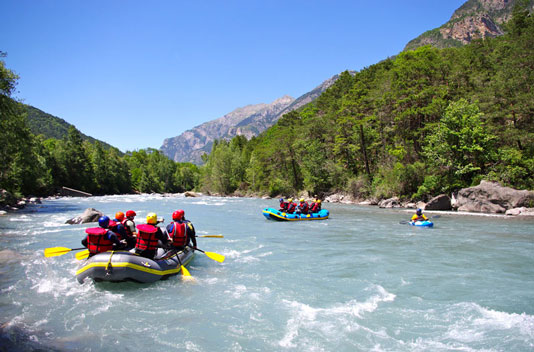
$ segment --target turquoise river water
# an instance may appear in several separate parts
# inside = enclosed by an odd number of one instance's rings
[[[278,222],[266,220],[261,214],[264,207],[277,207],[277,200],[208,197],[186,198],[182,196],[134,195],[101,197],[52,199],[0,218],[0,351],[13,351],[304,351],[534,351],[534,219],[442,214],[431,229],[398,224],[412,215],[405,210],[385,210],[374,207],[325,203],[331,214],[329,220],[300,222]],[[169,221],[173,210],[183,208],[199,234],[222,234],[225,238],[198,238],[199,248],[227,256],[224,263],[217,263],[199,252],[188,267],[195,281],[183,281],[181,275],[151,284],[77,282],[74,273],[79,263],[71,252],[62,256],[44,258],[43,248],[59,246],[78,248],[86,227],[95,225],[65,225],[66,220],[79,215],[89,206],[112,216],[117,211],[136,210],[139,224],[150,210]]]

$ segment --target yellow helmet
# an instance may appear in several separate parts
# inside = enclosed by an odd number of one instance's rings
[[[157,218],[157,214],[152,212],[153,213],[149,213],[146,218],[147,224],[149,224],[156,225],[158,220]]]
[[[288,202],[292,202],[293,200],[294,199],[290,198],[289,197]]]
[[[305,201],[302,197],[300,200],[300,202],[304,202]]]
[[[321,203],[321,200],[317,200],[317,203]]]

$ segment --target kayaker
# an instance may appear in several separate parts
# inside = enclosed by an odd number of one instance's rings
[[[152,212],[147,215],[146,220],[147,224],[142,224],[137,226],[138,233],[137,234],[137,239],[135,247],[135,252],[139,255],[151,259],[153,259],[157,251],[159,245],[157,240],[161,241],[162,245],[165,246],[168,244],[169,240],[167,235],[162,232],[161,228],[157,226],[158,220],[156,214]]]
[[[185,246],[189,246],[193,245],[193,249],[197,247],[195,230],[191,222],[185,219],[185,211],[180,209],[173,212],[172,217],[173,221],[166,227],[167,233],[168,231],[171,246],[173,249],[182,250]]]
[[[411,221],[425,221],[429,219],[423,214],[422,209],[419,208],[415,211],[417,212],[412,216]]]
[[[288,208],[289,203],[288,202],[283,199],[285,198],[281,198],[279,199],[280,207],[279,211],[286,212]]]
[[[99,253],[104,252],[111,250],[124,248],[119,239],[115,233],[108,228],[110,221],[109,216],[103,216],[99,218],[98,223],[100,227],[88,228],[84,231],[88,234],[81,242],[84,247],[88,248],[89,252],[89,257]]]
[[[299,205],[298,205],[296,213],[299,214],[308,214],[309,208],[309,206],[307,202],[302,198],[300,201]]]
[[[321,201],[320,199],[316,199],[315,201],[311,203],[310,208],[310,213],[318,213],[321,209]]]
[[[289,198],[288,201],[288,205],[286,213],[291,214],[293,214],[295,212],[297,205],[298,204],[294,203],[292,198]]]

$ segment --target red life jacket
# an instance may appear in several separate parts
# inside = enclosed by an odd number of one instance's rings
[[[134,225],[134,229],[135,227],[135,222],[132,222],[134,221],[127,218],[126,218],[122,220],[121,223],[123,226],[125,230],[127,237],[131,237],[134,236],[134,235],[129,226],[126,225],[126,222],[130,220]]]
[[[135,248],[141,250],[156,250],[158,245],[158,240],[156,237],[156,233],[158,229],[157,227],[149,224],[142,224],[137,226],[138,232],[137,240]]]
[[[320,207],[319,203],[315,202],[311,204],[310,212],[315,213],[319,212],[320,208]]]
[[[170,232],[170,237],[172,241],[172,245],[176,247],[178,247],[185,246],[187,238],[186,233],[187,235],[187,224],[185,223],[173,222],[173,229],[171,234]]]
[[[108,230],[103,228],[88,228],[84,231],[88,234],[87,239],[87,248],[91,254],[95,254],[113,249],[113,243],[106,235]]]
[[[308,203],[307,202],[303,202],[299,204],[299,209],[300,209],[302,213],[307,213],[309,209]]]
[[[280,211],[286,211],[288,207],[289,203],[284,201],[285,202],[281,202],[280,205]]]
[[[287,211],[285,212],[289,213],[293,213],[295,211],[296,207],[296,203],[291,202],[291,203],[288,204]]]

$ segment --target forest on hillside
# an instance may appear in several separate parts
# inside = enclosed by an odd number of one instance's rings
[[[259,136],[248,141],[241,137],[215,143],[203,169],[202,186],[204,190],[224,194],[266,193],[272,195],[291,195],[301,191],[322,195],[334,192],[346,192],[358,198],[383,198],[399,196],[405,199],[424,200],[435,195],[478,184],[481,179],[493,180],[519,189],[534,189],[534,20],[527,10],[516,6],[512,18],[506,25],[506,34],[498,38],[479,40],[460,48],[438,49],[428,46],[405,52],[364,69],[352,76],[347,72],[343,73],[336,83],[312,103],[281,118],[277,124]]]
[[[35,135],[30,131],[28,114],[32,112],[27,106],[11,98],[17,84],[18,76],[6,67],[4,62],[0,59],[0,110],[2,114],[0,122],[0,160],[2,167],[0,171],[0,189],[6,190],[17,197],[33,195],[38,196],[54,195],[62,186],[73,188],[98,195],[140,192],[182,192],[193,189],[198,185],[200,172],[197,166],[189,163],[175,163],[155,149],[140,150],[123,154],[117,149],[101,143],[91,138],[85,138],[74,126],[70,126],[65,134],[65,124],[53,123],[37,130],[46,130],[48,135],[64,136],[60,138],[48,138],[41,134]],[[39,115],[38,122],[43,125],[43,121]]]
[[[215,143],[203,166],[171,161],[156,149],[146,149],[122,154],[115,148],[104,148],[101,143],[84,140],[77,128],[71,127],[63,138],[50,138],[33,134],[28,126],[27,107],[11,98],[19,78],[0,61],[0,163],[0,187],[18,195],[51,195],[62,185],[95,194],[110,194],[140,192],[181,192],[194,189],[210,193],[254,195],[291,195],[303,191],[320,195],[336,192],[347,192],[358,198],[385,198],[393,196],[417,200],[476,184],[482,179],[494,180],[519,189],[534,189],[534,18],[525,10],[516,6],[512,19],[506,25],[506,35],[496,38],[476,41],[461,48],[438,49],[428,46],[405,52],[359,71],[354,76],[344,71],[334,85],[313,102],[284,116],[271,128],[252,140],[238,136],[229,141],[221,140]]]

